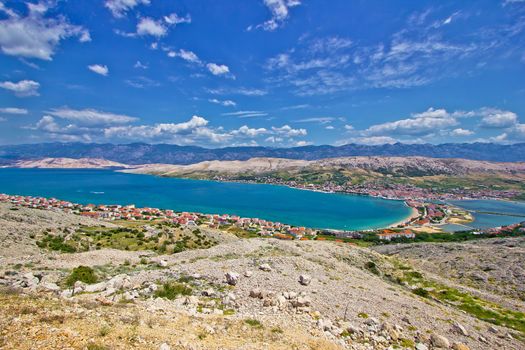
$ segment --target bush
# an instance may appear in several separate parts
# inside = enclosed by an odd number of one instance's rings
[[[365,268],[369,270],[371,272],[377,275],[379,275],[380,274],[379,269],[378,271],[376,264],[372,261],[370,261],[365,264]]]
[[[89,267],[85,266],[79,266],[74,268],[71,273],[66,280],[66,285],[70,287],[74,285],[78,280],[85,283],[90,284],[96,283],[98,279],[93,269]]]
[[[423,288],[417,288],[412,291],[413,293],[422,297],[427,298],[429,297],[429,291]]]
[[[253,327],[257,328],[261,328],[262,326],[261,322],[255,319],[247,319],[246,318],[245,323]]]
[[[170,300],[176,299],[175,298],[180,295],[192,295],[192,288],[184,284],[175,282],[165,282],[155,293],[155,297],[166,298]]]

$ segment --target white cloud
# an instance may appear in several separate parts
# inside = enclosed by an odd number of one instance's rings
[[[349,124],[345,124],[344,127],[345,130],[349,131],[353,131],[355,129],[354,126],[353,126]]]
[[[148,17],[145,17],[140,19],[137,25],[137,34],[142,36],[149,35],[157,37],[161,37],[167,35],[167,28],[160,20],[158,21]]]
[[[23,115],[28,113],[28,111],[27,109],[11,107],[6,107],[8,108],[0,108],[0,114],[8,114]]]
[[[453,130],[450,133],[451,136],[459,136],[457,137],[465,136],[469,136],[474,134],[474,132],[470,130],[461,128],[457,128]]]
[[[232,135],[239,135],[252,137],[256,137],[268,133],[268,130],[264,128],[251,128],[246,125],[242,125],[239,129],[232,131]]]
[[[248,111],[238,111],[234,112],[222,113],[222,115],[227,116],[235,116],[241,118],[259,117],[268,115],[268,113],[261,111],[256,111],[250,110]]]
[[[212,103],[219,104],[227,107],[232,106],[236,106],[236,103],[234,101],[230,100],[220,100],[213,98],[215,99],[209,99],[208,101]]]
[[[107,66],[106,65],[94,64],[95,65],[90,65],[89,64],[88,69],[95,73],[103,76],[107,76],[109,72],[109,70]]]
[[[82,27],[69,24],[66,18],[62,16],[55,18],[48,18],[43,17],[48,8],[43,3],[35,4],[28,3],[29,12],[26,17],[21,17],[12,10],[8,9],[3,5],[3,12],[7,14],[8,18],[0,21],[0,48],[3,53],[7,55],[47,60],[51,60],[57,46],[63,40],[72,37],[78,37],[80,42],[90,41],[91,39],[88,31]]]
[[[296,122],[311,123],[327,124],[332,122],[336,118],[330,117],[311,117],[309,118],[305,118],[296,120]]]
[[[300,147],[311,145],[312,145],[312,142],[301,140],[296,142],[295,146]]]
[[[126,12],[127,12],[140,4],[146,5],[150,5],[150,0],[106,0],[104,5],[110,10],[114,17],[120,18],[124,16]]]
[[[0,82],[0,88],[2,88],[14,92],[17,97],[39,96],[38,89],[41,85],[37,82],[30,80],[22,80],[18,82],[12,82],[8,81]]]
[[[139,77],[135,77],[128,79],[125,80],[125,83],[130,86],[135,88],[142,89],[153,87],[157,87],[161,85],[158,81],[156,81],[144,76],[137,76]]]
[[[115,125],[128,124],[139,119],[125,115],[101,111],[94,109],[88,109],[76,110],[65,107],[50,110],[47,113],[53,116],[75,122],[81,125],[90,126],[96,126]]]
[[[482,117],[481,126],[487,128],[506,128],[511,127],[518,122],[518,118],[516,114],[512,112],[498,109],[490,108],[484,108],[479,111]]]
[[[330,125],[329,125],[325,127],[325,129],[329,130],[333,130],[336,128],[334,126]]]
[[[191,17],[188,15],[184,17],[181,17],[176,14],[177,13],[173,13],[168,16],[165,16],[164,18],[165,22],[171,25],[176,25],[182,23],[191,23]]]
[[[201,62],[197,55],[193,52],[188,50],[181,49],[178,51],[169,51],[168,54],[169,57],[179,57],[186,61],[193,63],[201,63]]]
[[[365,136],[376,136],[392,134],[399,135],[423,135],[435,132],[458,124],[457,120],[444,109],[439,109],[429,108],[427,111],[415,114],[410,118],[379,124],[373,125],[364,131]]]
[[[281,127],[272,127],[272,130],[278,134],[281,135],[288,137],[304,136],[308,134],[306,129],[295,129],[289,126],[289,125],[285,125]]]
[[[251,88],[242,87],[240,88],[226,89],[222,88],[216,89],[208,89],[207,91],[212,94],[221,95],[233,94],[237,95],[252,96],[263,96],[268,94],[268,91],[263,89]]]
[[[206,66],[209,71],[214,75],[222,75],[227,74],[231,71],[229,71],[229,67],[225,65],[220,65],[213,63],[208,63]]]
[[[134,68],[141,69],[148,69],[148,65],[147,64],[143,64],[139,59],[134,65]]]
[[[255,27],[257,28],[261,28],[267,31],[272,31],[276,29],[282,25],[289,16],[289,8],[297,6],[302,3],[298,0],[263,0],[265,6],[270,10],[271,14],[271,18],[263,23]],[[251,25],[248,29],[249,30],[253,29]]]

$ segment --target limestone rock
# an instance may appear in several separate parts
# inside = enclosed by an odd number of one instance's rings
[[[230,271],[225,274],[226,280],[226,282],[230,285],[234,286],[238,283],[239,277],[240,277],[238,273]]]
[[[311,276],[303,274],[299,276],[299,283],[302,285],[306,286],[310,284],[312,279]]]
[[[431,337],[431,342],[434,347],[439,348],[444,348],[446,349],[450,347],[450,343],[449,340],[445,337],[441,335],[436,334],[432,334]]]

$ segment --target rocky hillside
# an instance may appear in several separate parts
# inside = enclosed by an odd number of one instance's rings
[[[128,168],[128,165],[103,159],[89,158],[81,158],[77,159],[67,158],[42,158],[44,159],[32,160],[20,160],[10,165],[10,167],[21,168],[86,168],[84,169],[93,168]]]
[[[469,160],[465,159],[447,159],[416,157],[347,157],[345,158],[332,158],[313,161],[297,160],[291,160],[279,158],[254,158],[244,161],[209,161],[188,165],[178,165],[156,164],[139,166],[128,172],[154,174],[164,176],[218,175],[224,174],[228,175],[245,174],[262,175],[280,171],[297,172],[301,171],[360,170],[369,171],[385,175],[410,176],[449,175],[464,175],[472,173],[505,174],[525,174],[525,163],[507,163]]]
[[[53,349],[59,347],[85,349],[416,349],[523,349],[524,313],[472,295],[468,290],[458,289],[445,277],[436,278],[403,259],[391,257],[343,243],[316,241],[284,241],[273,239],[242,239],[225,232],[202,232],[207,237],[214,237],[218,242],[205,249],[193,246],[171,255],[163,255],[162,250],[149,250],[148,244],[157,242],[162,245],[161,233],[177,238],[178,227],[163,227],[161,231],[152,231],[152,223],[133,223],[133,230],[125,230],[129,224],[89,220],[67,214],[13,207],[4,203],[0,207],[0,305],[0,349]],[[61,246],[73,240],[86,243],[84,250],[74,253],[61,253]],[[111,239],[133,241],[140,238],[143,243],[127,245],[127,249],[111,249]]]

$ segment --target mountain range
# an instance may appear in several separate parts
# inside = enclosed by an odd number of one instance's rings
[[[461,158],[465,159],[510,162],[525,161],[525,143],[507,145],[490,143],[451,143],[435,145],[431,144],[404,144],[400,143],[380,145],[370,145],[350,144],[339,146],[322,145],[318,146],[307,146],[287,148],[251,147],[229,147],[212,149],[195,146],[183,146],[167,144],[149,144],[141,143],[119,144],[71,143],[39,143],[35,144],[9,145],[0,146],[0,165],[8,165],[16,161],[46,158],[98,158],[126,164],[149,164],[153,163],[174,164],[192,164],[204,161],[221,160],[246,160],[256,157],[265,157],[310,160],[315,160],[327,158],[361,156],[419,156],[437,158]]]

